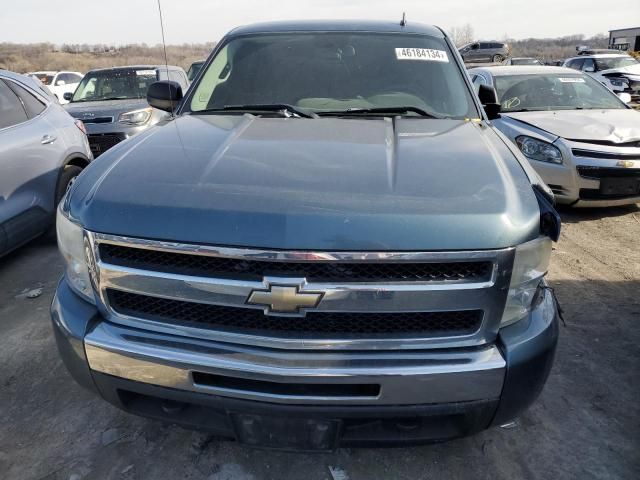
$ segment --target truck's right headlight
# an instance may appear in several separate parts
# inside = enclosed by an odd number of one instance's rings
[[[83,298],[88,301],[95,304],[95,299],[91,282],[87,260],[90,247],[87,239],[85,239],[83,228],[79,225],[71,220],[63,210],[63,201],[58,208],[56,218],[56,229],[59,249],[65,261],[65,268],[66,278],[71,288]]]
[[[501,328],[514,323],[525,317],[530,311],[537,291],[548,269],[552,248],[552,240],[547,237],[541,237],[535,240],[525,243],[516,247],[515,257],[507,301],[501,322]]]

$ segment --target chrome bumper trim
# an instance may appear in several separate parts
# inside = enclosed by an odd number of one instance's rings
[[[221,396],[290,404],[347,404],[402,405],[469,401],[499,398],[503,384],[506,364],[497,347],[493,345],[478,349],[433,352],[387,352],[367,353],[287,352],[179,338],[139,331],[103,322],[85,336],[85,349],[90,368],[95,371],[138,382],[182,390],[213,394]],[[346,384],[377,384],[382,387],[378,397],[318,397],[268,394],[263,392],[242,391],[205,386],[194,383],[192,375],[193,371],[230,376],[237,378],[283,383]]]
[[[433,262],[452,261],[489,260],[496,256],[496,250],[461,251],[411,252],[377,251],[335,251],[271,250],[248,248],[221,247],[209,245],[188,244],[136,238],[98,233],[90,233],[97,243],[107,243],[138,248],[188,254],[240,259],[249,260],[263,260],[285,262],[305,262],[309,263],[338,261],[359,263],[380,262],[412,262],[429,261]]]

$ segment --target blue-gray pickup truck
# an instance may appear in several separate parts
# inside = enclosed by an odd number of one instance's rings
[[[330,451],[341,446],[399,445],[447,440],[511,421],[537,398],[550,372],[558,335],[558,307],[544,279],[560,225],[552,195],[519,151],[490,124],[500,113],[493,89],[485,87],[476,96],[453,42],[437,27],[377,22],[281,22],[235,28],[218,44],[187,93],[171,81],[152,83],[146,95],[151,106],[172,112],[171,118],[113,147],[87,168],[72,185],[57,213],[58,241],[67,266],[51,307],[54,331],[62,358],[75,380],[127,412],[203,430],[255,447]]]

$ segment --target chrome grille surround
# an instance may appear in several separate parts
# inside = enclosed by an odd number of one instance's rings
[[[514,248],[484,251],[430,252],[320,252],[271,250],[195,245],[133,238],[87,232],[96,267],[95,288],[101,313],[111,322],[161,333],[247,345],[286,349],[353,350],[427,349],[485,345],[493,342],[498,331],[508,289],[514,254]],[[225,332],[134,317],[118,313],[110,307],[107,293],[109,289],[162,298],[234,307],[263,309],[246,303],[251,292],[282,283],[299,286],[303,290],[324,292],[322,299],[314,311],[323,312],[439,312],[459,310],[482,310],[484,314],[481,326],[476,332],[466,335],[419,338],[300,338],[294,335],[286,338]],[[490,261],[493,265],[491,279],[482,282],[452,281],[335,282],[331,283],[309,282],[304,278],[278,277],[265,277],[260,281],[192,276],[137,269],[105,263],[100,259],[99,245],[103,243],[178,253],[275,262],[329,262],[360,263],[371,262],[402,263]],[[290,316],[305,316],[304,312]]]

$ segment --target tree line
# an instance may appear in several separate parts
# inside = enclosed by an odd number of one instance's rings
[[[77,45],[66,44],[59,46],[49,43],[23,44],[6,43],[0,43],[0,67],[13,71],[21,73],[44,70],[66,70],[82,72],[86,72],[92,69],[122,65],[165,64],[164,51],[161,44],[151,46],[144,44],[137,44],[125,45],[117,47],[103,44],[91,45],[87,44]],[[216,43],[194,44],[167,45],[167,58],[169,64],[181,66],[186,70],[192,62],[206,58],[214,47]]]
[[[148,64],[164,64],[164,52],[161,44],[151,46],[144,44],[134,44],[119,46],[100,44],[65,44],[58,46],[51,43],[21,44],[9,43],[0,43],[0,67],[22,73],[43,70],[67,70],[83,72],[97,68],[121,65]],[[510,44],[512,56],[534,57],[548,62],[561,60],[575,54],[575,48],[579,45],[587,45],[593,48],[607,48],[608,36],[602,35],[587,38],[583,35],[571,35],[557,38],[533,38],[516,40],[503,37],[500,41]],[[216,43],[196,44],[167,45],[168,64],[181,66],[186,70],[193,61],[206,58]],[[449,28],[449,32],[457,47],[473,41],[498,39],[477,39],[470,23],[465,26]]]
[[[585,45],[594,48],[607,48],[609,39],[608,35],[601,34],[591,37],[587,37],[581,34],[575,35],[571,35],[555,38],[542,38],[512,39],[505,35],[500,38],[477,38],[474,32],[472,25],[468,24],[458,27],[453,27],[449,29],[449,33],[455,44],[459,47],[468,43],[481,40],[490,41],[500,41],[509,45],[512,57],[533,57],[548,62],[559,61],[576,54],[576,47],[580,45]]]

